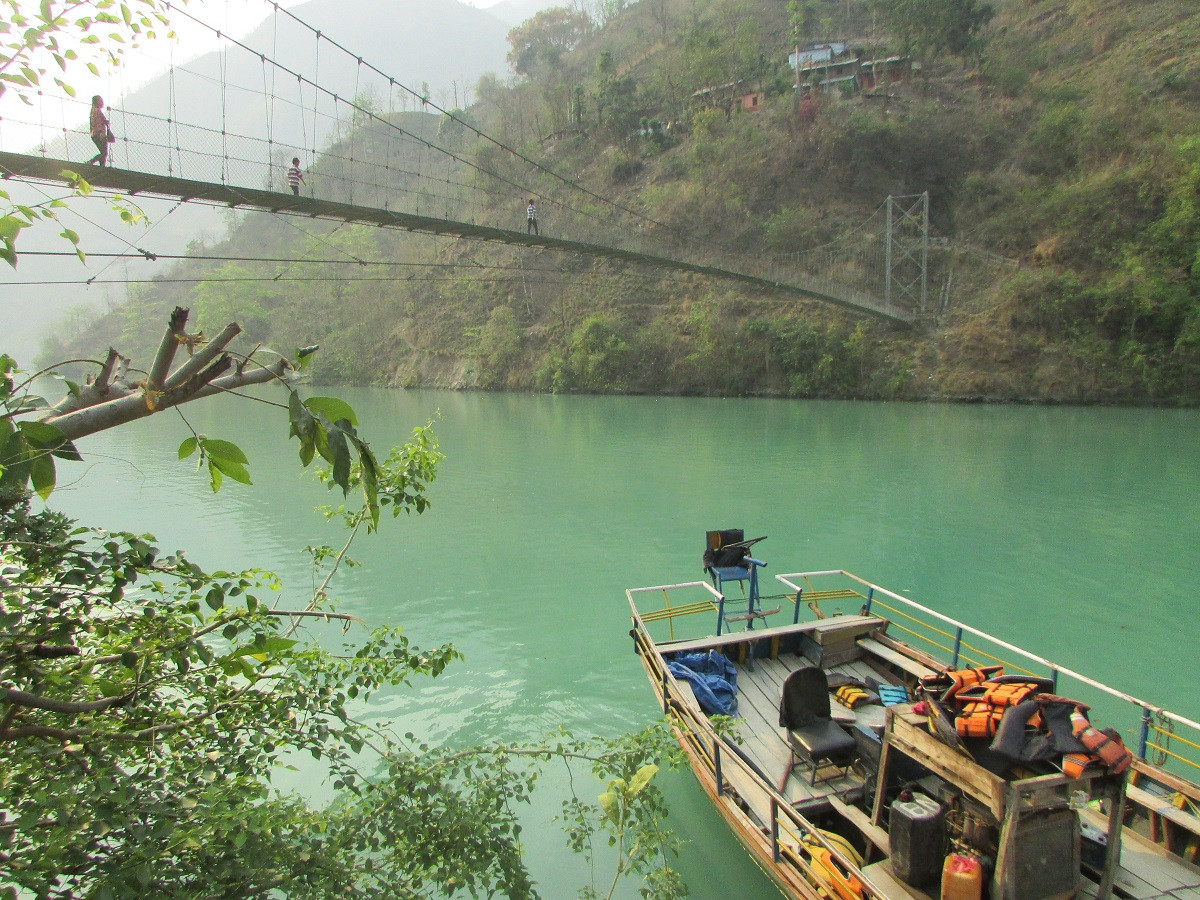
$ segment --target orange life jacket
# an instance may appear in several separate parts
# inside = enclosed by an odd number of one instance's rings
[[[958,693],[954,699],[965,702],[955,721],[957,733],[963,737],[989,738],[994,737],[1006,710],[1035,695],[1042,685],[1035,682],[1013,682],[1002,683],[985,682]],[[1040,726],[1040,714],[1035,713],[1028,723],[1034,727]]]
[[[989,738],[994,737],[1007,707],[995,707],[982,700],[966,705],[955,720],[956,731],[962,737]]]
[[[1062,759],[1062,769],[1065,776],[1072,778],[1079,778],[1088,767],[1094,765],[1098,760],[1088,754],[1076,753],[1065,753]]]
[[[1133,758],[1117,732],[1111,729],[1098,730],[1094,728],[1080,709],[1076,709],[1071,715],[1072,730],[1075,735],[1087,748],[1090,754],[1105,764],[1112,774],[1121,774],[1129,768]]]
[[[963,690],[979,684],[989,679],[1003,674],[1003,666],[990,666],[986,667],[950,670],[923,677],[920,684],[926,691],[937,696],[944,701],[951,699]]]

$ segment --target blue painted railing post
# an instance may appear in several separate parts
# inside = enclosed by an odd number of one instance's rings
[[[1151,708],[1147,707],[1143,707],[1141,721],[1141,729],[1140,733],[1138,757],[1144,761],[1146,758],[1146,754],[1150,724],[1152,716]]]
[[[1055,667],[1052,667],[1051,672],[1051,678],[1053,686],[1053,690],[1055,694],[1057,694],[1059,670]]]
[[[958,668],[958,664],[962,638],[962,627],[956,628],[952,662],[951,661],[951,666],[956,669]]]
[[[725,596],[721,592],[720,597],[718,611],[717,636],[721,636],[722,632],[722,628],[724,621],[724,614]]]
[[[866,602],[863,609],[864,614],[870,614],[874,588],[872,587],[867,590]]]
[[[716,787],[718,796],[723,795],[723,784],[722,765],[720,745],[717,738],[714,736],[713,745],[713,754],[715,771]]]
[[[770,800],[771,832],[772,854],[773,862],[778,863],[781,861],[779,838],[778,807],[776,799],[772,796]]]
[[[794,620],[792,624],[798,624],[799,616],[799,611],[802,600],[803,588],[797,590],[795,598]]]

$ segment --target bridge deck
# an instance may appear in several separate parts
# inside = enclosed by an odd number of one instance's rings
[[[914,317],[897,310],[891,311],[795,285],[732,270],[603,245],[544,236],[421,215],[297,196],[287,193],[204,182],[125,169],[92,166],[70,161],[0,151],[0,177],[70,184],[67,172],[77,173],[95,187],[135,196],[145,195],[329,219],[348,222],[362,222],[419,233],[460,236],[466,238],[577,253],[672,270],[690,272],[826,302],[880,319],[909,324]]]

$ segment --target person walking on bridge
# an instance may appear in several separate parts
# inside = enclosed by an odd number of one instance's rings
[[[90,118],[90,135],[99,152],[85,164],[106,165],[109,148],[109,144],[115,141],[108,118],[104,115],[104,101],[100,95],[95,95],[92,99],[92,104]]]
[[[527,210],[527,234],[538,235],[537,210],[533,198],[530,198]]]
[[[287,173],[287,180],[292,192],[295,196],[299,196],[300,192],[300,184],[304,182],[303,174],[299,166],[299,158],[292,158],[292,164]]]

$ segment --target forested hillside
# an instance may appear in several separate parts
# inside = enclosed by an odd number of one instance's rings
[[[226,242],[195,250],[242,261],[184,263],[109,316],[46,351],[57,359],[107,340],[124,349],[158,339],[139,330],[174,305],[190,306],[207,329],[236,318],[272,347],[321,343],[319,378],[390,385],[519,390],[875,398],[1196,404],[1200,384],[1200,7],[1180,0],[999,0],[990,8],[978,0],[644,0],[629,4],[614,0],[585,12],[547,11],[510,33],[512,84],[485,77],[474,92],[475,106],[456,114],[496,140],[480,140],[453,119],[417,112],[396,113],[395,121],[501,178],[483,178],[463,163],[443,163],[441,190],[469,194],[479,220],[524,229],[524,187],[539,200],[542,229],[553,234],[568,180],[617,205],[587,207],[598,223],[633,209],[646,228],[750,259],[807,250],[851,234],[892,195],[930,194],[930,304],[914,327],[892,325],[779,294],[553,253],[346,225],[294,224],[260,215],[240,217]],[[845,60],[892,60],[871,83],[827,85],[832,69],[803,71],[799,96],[788,52],[824,42],[846,44]],[[249,258],[334,259],[338,256],[392,267],[250,262]],[[539,164],[538,170],[503,150],[499,142]],[[595,237],[572,224],[572,238]]]

